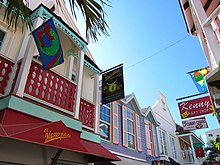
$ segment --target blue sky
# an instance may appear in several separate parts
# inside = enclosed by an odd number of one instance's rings
[[[123,63],[124,67],[124,74],[125,94],[134,93],[139,103],[142,108],[153,105],[157,98],[157,92],[160,91],[166,96],[169,109],[176,123],[181,124],[181,120],[177,104],[176,99],[198,93],[197,89],[187,72],[208,66],[207,62],[197,37],[188,36],[187,30],[181,10],[179,5],[178,0],[161,1],[143,0],[131,1],[121,0],[111,0],[111,8],[106,7],[107,16],[106,18],[110,29],[109,33],[110,37],[101,36],[97,43],[89,43],[88,46],[98,66],[103,70],[108,69],[116,65]],[[208,130],[218,128],[217,119],[211,115],[206,115],[209,127],[208,129],[199,130],[195,133],[201,135]],[[78,20],[82,19],[78,17],[77,24],[83,36],[85,36],[84,24]]]

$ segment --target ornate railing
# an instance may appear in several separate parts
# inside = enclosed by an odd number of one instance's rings
[[[42,66],[33,60],[31,66],[29,73],[27,81],[25,88],[25,93],[41,100],[47,102],[51,104],[59,107],[70,112],[74,112],[75,95],[76,89],[76,85],[72,82],[59,75],[56,73],[49,70],[43,71]]]
[[[12,67],[14,66],[14,63],[11,61],[1,56],[0,57],[0,94],[5,94],[5,89],[9,80],[10,75],[12,71]]]
[[[80,101],[80,106],[79,119],[82,123],[82,124],[91,128],[94,128],[94,118],[95,106],[91,103],[90,103],[87,101],[81,98]]]
[[[190,150],[183,150],[182,149],[181,154],[183,161],[183,163],[194,163],[195,162],[192,151]]]

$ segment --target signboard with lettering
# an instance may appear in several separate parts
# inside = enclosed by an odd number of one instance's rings
[[[208,128],[207,121],[206,123],[206,118],[204,117],[200,117],[202,118],[197,118],[189,120],[183,121],[182,122],[184,130],[191,131],[191,130],[195,130],[199,129]]]
[[[184,119],[197,116],[213,113],[214,112],[214,108],[212,104],[209,96],[204,96],[206,97],[203,97],[191,100],[180,102],[178,104],[179,109],[180,113],[182,119]]]
[[[106,104],[120,99],[124,98],[124,89],[123,72],[123,68],[122,66],[113,70],[106,72],[102,74],[102,104]]]

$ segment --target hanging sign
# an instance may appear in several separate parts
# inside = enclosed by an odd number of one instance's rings
[[[179,109],[182,120],[183,119],[198,116],[212,113],[214,112],[214,108],[212,104],[209,96],[204,96],[206,97],[203,97],[191,100],[180,102],[178,104]]]
[[[182,122],[182,123],[184,130],[189,131],[195,130],[199,129],[208,128],[207,121],[206,123],[206,118],[204,117],[200,117],[202,118],[197,118],[189,120],[183,121]]]
[[[124,89],[123,72],[123,66],[122,66],[106,71],[102,74],[102,104],[106,104],[120,99],[124,98]]]

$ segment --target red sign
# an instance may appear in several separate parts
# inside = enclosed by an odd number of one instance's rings
[[[213,113],[214,109],[209,96],[206,96],[204,97],[192,100],[185,101],[183,102],[179,102],[178,105],[180,113],[182,119],[198,116],[207,114],[212,113]]]
[[[184,130],[191,130],[189,131],[199,129],[208,128],[208,127],[205,117],[200,117],[202,118],[198,118],[185,121],[182,121],[183,126]]]

